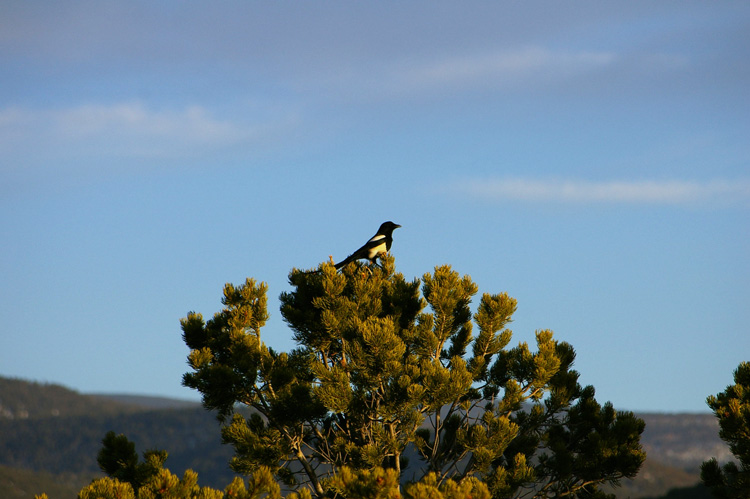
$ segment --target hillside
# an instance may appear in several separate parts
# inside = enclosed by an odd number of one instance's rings
[[[727,445],[718,437],[719,429],[718,421],[713,414],[642,414],[638,415],[647,423],[642,442],[649,457],[656,461],[687,470],[697,470],[702,462],[712,457],[716,457],[720,461],[724,462],[731,459],[732,455]]]
[[[141,409],[173,409],[194,408],[201,407],[200,403],[196,401],[180,400],[171,398],[152,396],[121,394],[93,394],[92,396],[98,399],[110,400],[122,404],[137,407]]]
[[[50,499],[64,498],[75,498],[82,486],[90,482],[95,475],[85,474],[54,474],[42,471],[38,472],[25,469],[12,468],[0,465],[0,496],[4,499],[29,499],[41,493],[46,493]]]
[[[135,443],[139,454],[148,449],[166,449],[170,455],[165,466],[180,476],[188,467],[198,472],[201,484],[223,489],[234,476],[228,466],[233,450],[220,444],[219,426],[214,415],[196,403],[163,398],[114,395],[84,395],[58,385],[34,383],[16,379],[0,378],[0,497],[31,497],[42,490],[29,490],[33,483],[55,483],[63,488],[46,489],[52,499],[73,498],[78,490],[95,476],[101,476],[96,460],[103,436],[110,430],[124,434]],[[698,468],[701,462],[714,456],[726,461],[730,456],[727,446],[718,438],[718,425],[712,414],[641,414],[647,425],[641,441],[649,456],[640,475],[634,480],[625,481],[614,492],[620,497],[657,497],[676,487],[687,487],[699,482]]]
[[[68,477],[65,481],[75,483],[76,491],[89,482],[92,477],[101,475],[96,459],[104,435],[110,430],[124,434],[134,442],[139,453],[149,449],[163,449],[168,451],[167,467],[179,474],[189,468],[198,472],[202,484],[223,489],[234,477],[227,464],[232,454],[231,448],[221,445],[219,429],[215,416],[196,403],[151,397],[138,397],[114,395],[84,395],[57,385],[35,383],[14,379],[0,378],[0,466],[21,470],[49,473]],[[14,497],[4,492],[0,480],[0,497]],[[5,468],[5,477],[10,472]]]
[[[143,409],[137,405],[118,401],[111,398],[80,394],[62,386],[55,384],[33,382],[12,378],[0,377],[0,420],[34,420],[55,417],[65,417],[95,414],[110,415],[133,412]]]

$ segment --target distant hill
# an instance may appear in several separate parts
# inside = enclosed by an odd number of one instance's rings
[[[733,457],[729,448],[718,436],[719,429],[718,421],[713,414],[706,413],[702,414],[688,413],[666,414],[645,413],[637,415],[645,421],[646,426],[641,442],[648,457],[636,479],[623,481],[622,489],[613,491],[620,497],[632,497],[655,498],[665,496],[671,489],[670,499],[710,497],[710,493],[702,487],[694,485],[700,483],[700,464],[714,456],[721,462],[729,461]]]
[[[125,394],[94,394],[90,396],[101,399],[110,400],[128,406],[133,406],[145,409],[175,409],[196,408],[201,407],[200,402],[163,397]]]
[[[195,402],[156,397],[124,395],[85,395],[58,385],[37,383],[0,377],[0,498],[32,498],[41,489],[31,490],[34,484],[53,483],[61,487],[45,489],[51,499],[73,499],[79,489],[101,474],[96,461],[102,438],[110,430],[124,434],[134,442],[140,454],[149,449],[164,449],[170,454],[165,466],[179,476],[188,468],[198,471],[200,484],[222,489],[235,477],[227,465],[232,455],[232,448],[221,444],[219,426],[214,415]],[[641,441],[649,456],[637,479],[623,481],[622,486],[612,491],[620,497],[659,497],[676,487],[689,487],[699,482],[699,464],[714,455],[723,461],[731,457],[727,447],[718,437],[718,425],[712,414],[640,414],[647,426]]]
[[[637,477],[633,479],[623,480],[620,487],[608,488],[608,492],[615,493],[618,497],[631,498],[657,498],[663,496],[669,491],[676,488],[685,488],[693,486],[700,482],[699,472],[695,470],[689,471],[657,461],[653,457],[648,456]]]
[[[25,469],[12,468],[0,465],[0,496],[4,499],[30,499],[42,493],[46,493],[50,499],[64,498],[75,498],[82,487],[90,482],[97,475],[81,474],[53,474],[46,472],[38,472]]]
[[[4,466],[4,475],[0,474],[0,497],[16,497],[3,487],[2,477],[12,473],[12,469],[46,473],[66,477],[64,481],[73,482],[76,493],[94,477],[101,475],[96,459],[103,438],[109,430],[124,434],[133,441],[139,454],[150,449],[164,449],[169,455],[166,466],[179,476],[188,468],[198,471],[201,484],[223,489],[235,476],[227,466],[233,449],[220,443],[219,425],[214,415],[206,410],[198,403],[164,398],[121,395],[85,395],[58,385],[38,383],[0,377],[0,466]],[[32,493],[24,497],[34,498]]]
[[[137,405],[133,405],[105,397],[84,395],[59,385],[26,381],[21,379],[0,377],[0,420],[32,420],[56,417],[76,416],[94,414],[118,414],[136,411],[140,409]]]
[[[711,413],[698,414],[692,413],[684,414],[638,414],[647,423],[642,442],[648,456],[653,460],[690,471],[698,470],[702,462],[715,456],[720,462],[725,462],[733,458],[729,448],[718,436],[719,430],[718,419]]]

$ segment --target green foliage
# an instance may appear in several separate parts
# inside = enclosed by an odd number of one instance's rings
[[[334,477],[326,481],[326,490],[335,497],[341,497],[349,499],[402,499],[399,477],[395,469],[386,469],[378,467],[368,470],[355,470],[343,465]],[[405,489],[405,497],[411,499],[490,499],[490,493],[486,485],[478,479],[471,477],[459,482],[449,479],[440,482],[436,473],[429,473],[418,482],[407,485]]]
[[[281,494],[279,485],[268,468],[260,467],[247,484],[238,476],[222,492],[208,487],[199,487],[198,482],[198,474],[191,470],[186,470],[181,479],[163,467],[168,453],[161,451],[148,451],[144,453],[144,462],[139,463],[134,444],[123,435],[119,435],[109,432],[104,439],[98,459],[103,470],[110,476],[95,480],[79,492],[79,499],[222,499],[226,498],[239,499],[281,499]],[[308,494],[288,496],[292,499],[310,499]]]
[[[368,470],[354,470],[343,465],[335,476],[326,482],[326,488],[334,497],[338,496],[349,499],[401,499],[399,479],[398,473],[393,469],[385,469],[378,467]]]
[[[459,482],[449,479],[447,479],[439,483],[437,473],[430,473],[419,482],[406,486],[406,497],[413,499],[488,499],[492,496],[486,484],[474,477],[469,477]]]
[[[131,484],[127,482],[123,482],[115,478],[107,477],[95,480],[89,485],[81,490],[78,495],[78,499],[137,499],[134,490]]]
[[[122,481],[112,477],[107,477],[95,480],[79,492],[78,499],[223,499],[227,497],[235,497],[239,499],[259,499],[260,496],[249,496],[244,489],[244,484],[233,484],[228,487],[226,495],[220,491],[206,487],[200,487],[197,483],[198,478],[195,472],[187,470],[181,479],[166,469],[160,469],[145,482],[138,487],[134,487],[131,483]],[[232,496],[229,491],[238,494]]]
[[[98,455],[97,460],[102,470],[108,475],[122,482],[130,483],[136,490],[160,472],[168,454],[164,451],[144,451],[144,461],[139,463],[135,448],[135,444],[127,439],[123,434],[117,435],[113,431],[109,431],[103,440],[103,446]]]
[[[235,447],[232,469],[253,476],[265,469],[295,488],[305,484],[318,496],[326,495],[326,487],[344,487],[350,475],[379,486],[352,495],[390,494],[387,483],[399,484],[407,448],[413,449],[424,463],[423,486],[433,479],[436,486],[476,487],[475,479],[483,480],[493,498],[527,494],[539,497],[562,495],[599,496],[597,485],[636,475],[645,457],[639,442],[644,425],[640,419],[596,402],[593,387],[581,387],[572,365],[576,354],[570,345],[555,340],[551,331],[537,331],[535,349],[524,343],[508,349],[512,334],[508,327],[517,302],[506,294],[483,294],[473,315],[469,305],[479,289],[470,279],[443,265],[411,282],[395,271],[393,258],[385,257],[381,266],[348,265],[339,273],[330,263],[321,264],[318,272],[291,271],[289,279],[294,291],[281,293],[281,314],[292,330],[299,348],[289,353],[276,353],[261,342],[260,331],[266,320],[266,286],[249,278],[242,287],[225,286],[222,311],[205,323],[201,315],[192,312],[182,320],[183,338],[191,350],[188,360],[193,371],[184,375],[184,385],[201,391],[205,407],[218,410],[224,422],[222,438]],[[244,404],[256,412],[247,417],[234,413],[236,404]],[[438,494],[419,491],[419,497]],[[382,468],[381,475],[366,474]],[[339,470],[334,481],[325,480]]]
[[[396,470],[377,467],[369,470],[355,470],[343,465],[337,474],[332,478],[326,481],[326,490],[335,497],[344,497],[348,499],[401,499],[401,488]],[[490,493],[485,484],[474,477],[470,477],[458,482],[447,478],[441,482],[436,473],[429,473],[418,482],[406,485],[405,496],[410,499],[490,499]]]
[[[160,469],[145,482],[142,486],[137,489],[137,499],[223,499],[224,495],[222,492],[206,487],[201,487],[197,484],[198,478],[197,474],[191,470],[186,470],[181,480],[167,469]]]
[[[701,467],[701,477],[705,485],[709,487],[717,498],[750,498],[750,362],[741,362],[734,373],[735,384],[728,386],[726,390],[715,396],[711,395],[707,399],[707,403],[718,419],[720,428],[719,435],[721,439],[728,443],[733,455],[739,460],[739,464],[732,462],[727,463],[721,466],[715,458],[705,462]]]

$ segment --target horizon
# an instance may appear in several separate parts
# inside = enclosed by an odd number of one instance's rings
[[[193,403],[202,406],[201,397],[193,398],[166,395],[137,393],[131,392],[82,392],[61,384],[53,382],[33,380],[8,376],[0,375],[0,378],[11,379],[18,381],[49,386],[56,386],[70,391],[78,395],[83,396],[116,398],[118,397],[156,399],[178,403]],[[715,416],[710,409],[703,411],[680,411],[676,412],[662,411],[636,411],[626,408],[614,408],[619,411],[632,412],[637,415],[641,414],[660,415],[678,415]]]

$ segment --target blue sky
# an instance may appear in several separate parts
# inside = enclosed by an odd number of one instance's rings
[[[705,396],[724,390],[739,362],[750,358],[750,4],[743,2],[235,2],[6,2],[0,4],[0,314],[0,374],[62,384],[84,392],[122,392],[197,398],[180,384],[188,351],[180,338],[179,319],[192,309],[209,317],[219,309],[222,285],[252,277],[269,283],[271,316],[263,340],[280,351],[293,348],[291,334],[278,313],[278,294],[288,289],[288,270],[346,256],[388,219],[401,224],[392,249],[398,270],[412,279],[445,262],[476,280],[481,292],[506,292],[518,299],[513,342],[533,340],[534,330],[548,328],[575,347],[582,383],[596,386],[598,399],[632,411],[706,411]]]

